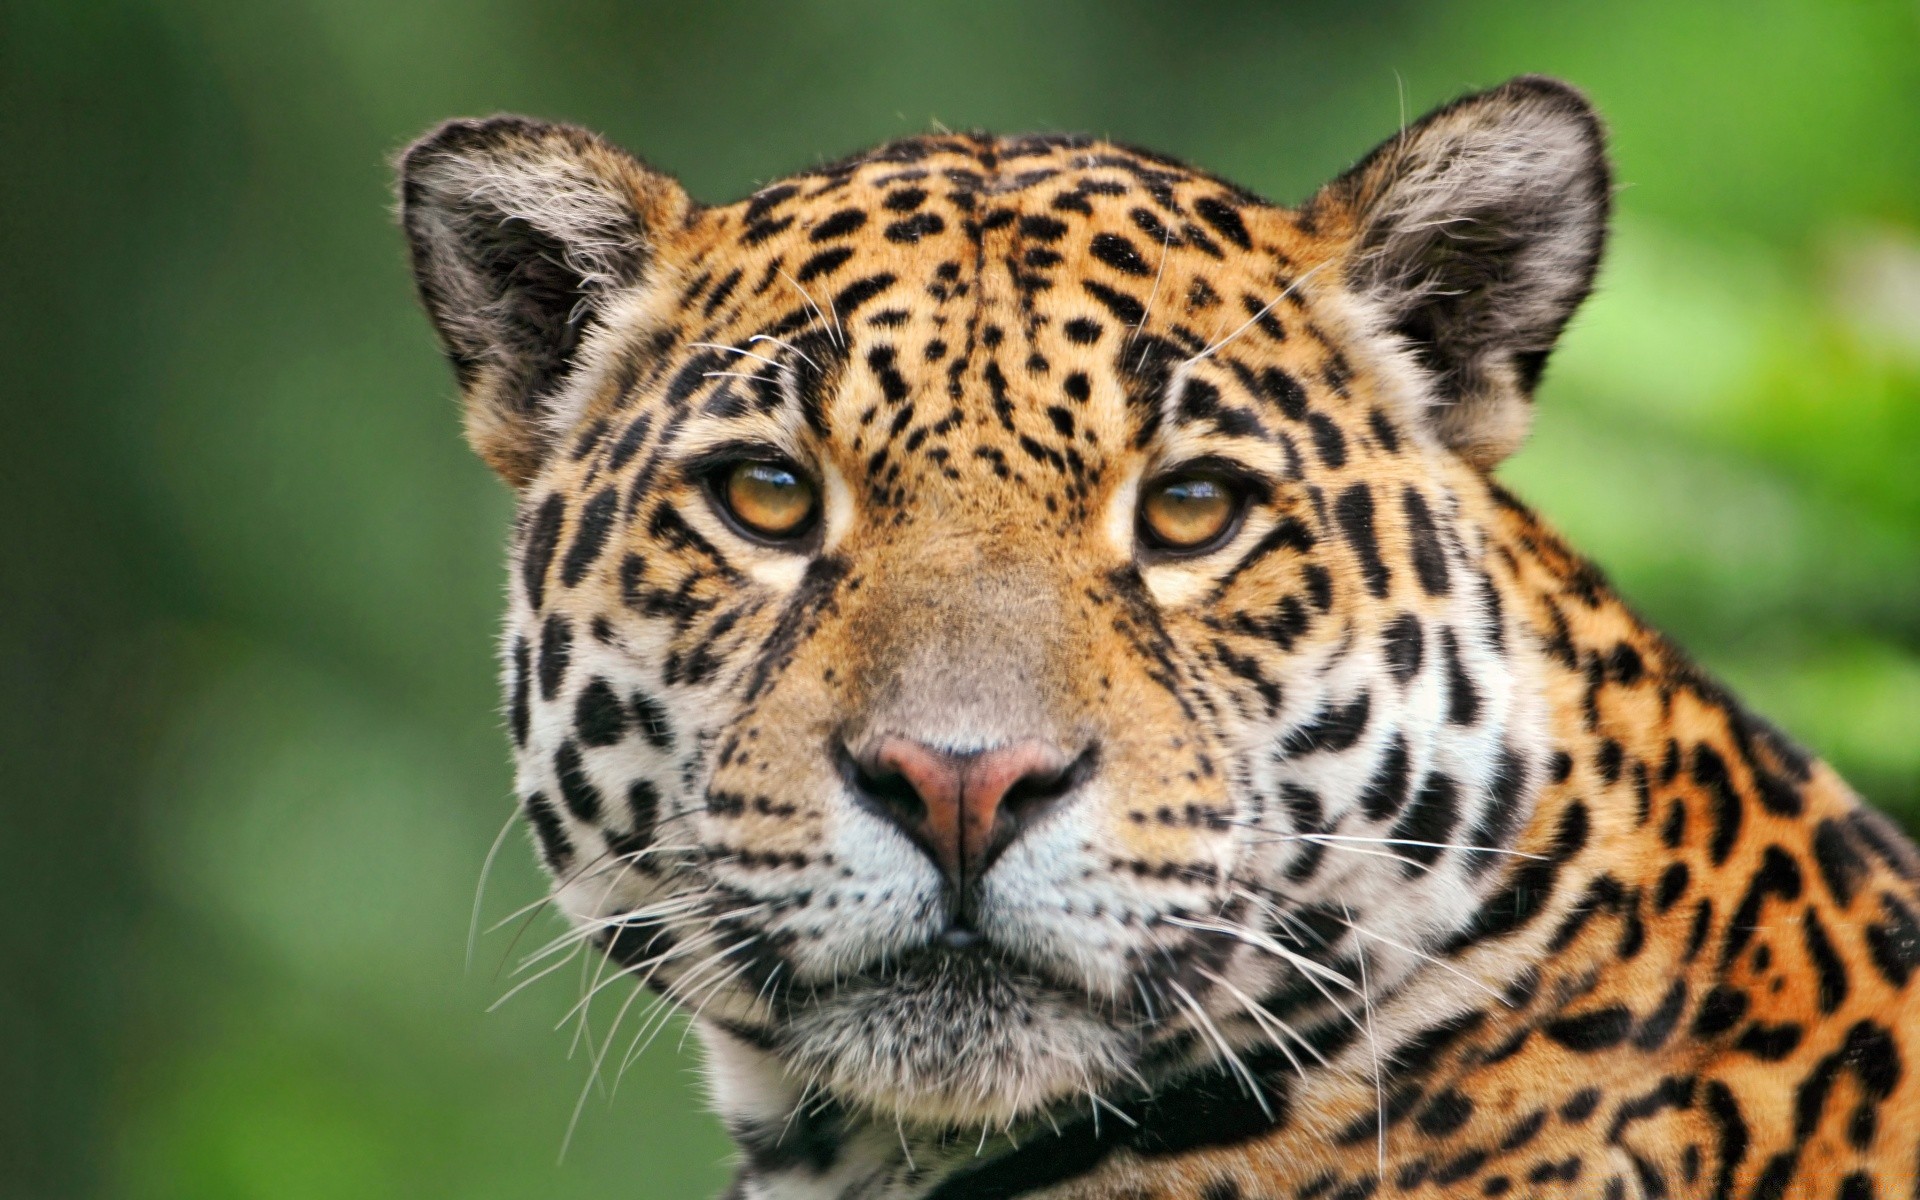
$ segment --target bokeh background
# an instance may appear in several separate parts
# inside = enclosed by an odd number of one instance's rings
[[[1587,88],[1611,121],[1621,190],[1617,237],[1600,286],[1549,372],[1533,444],[1502,472],[1568,530],[1652,618],[1904,820],[1920,819],[1920,6],[1907,2],[1262,3],[1027,0],[685,3],[404,0],[0,2],[0,779],[0,1193],[10,1197],[699,1197],[719,1188],[727,1151],[673,1027],[612,1097],[589,1095],[565,1162],[556,1162],[587,1069],[559,1022],[580,986],[566,971],[486,1013],[510,982],[512,928],[465,947],[476,881],[510,803],[490,663],[509,497],[458,442],[452,384],[413,301],[389,207],[388,155],[436,119],[510,108],[594,125],[719,202],[815,159],[930,126],[1094,130],[1193,159],[1276,199],[1297,200],[1427,105],[1518,72],[1552,72]],[[518,830],[490,875],[484,924],[540,895]],[[556,932],[538,918],[517,949]]]

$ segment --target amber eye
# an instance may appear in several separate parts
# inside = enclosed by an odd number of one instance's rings
[[[802,536],[811,529],[817,505],[815,487],[796,470],[779,462],[747,461],[722,470],[716,490],[727,512],[749,532],[768,539],[789,540]]]
[[[1204,474],[1170,475],[1147,485],[1140,507],[1140,522],[1144,539],[1155,548],[1177,552],[1193,552],[1210,548],[1230,530],[1239,512],[1239,498],[1231,484],[1219,476]]]

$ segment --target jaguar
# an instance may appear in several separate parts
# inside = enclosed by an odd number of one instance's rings
[[[1642,1198],[1886,1200],[1917,1195],[1920,1076],[1906,1061],[1920,1023],[1920,853],[1823,763],[1748,709],[1650,625],[1494,475],[1525,438],[1548,355],[1597,276],[1613,193],[1600,119],[1569,84],[1528,76],[1437,108],[1294,208],[1159,155],[1084,136],[917,135],[789,177],[717,208],[590,131],[511,115],[441,124],[400,155],[398,195],[414,280],[462,393],[466,438],[516,496],[502,661],[516,794],[574,949],[685,1014],[697,1030],[711,1104],[739,1149],[731,1200]]]

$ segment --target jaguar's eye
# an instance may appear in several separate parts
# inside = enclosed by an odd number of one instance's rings
[[[715,491],[727,513],[747,531],[765,539],[787,541],[803,536],[812,529],[818,507],[815,487],[799,471],[783,463],[767,461],[745,461],[722,469]]]
[[[1232,484],[1218,475],[1198,473],[1169,475],[1146,485],[1138,513],[1142,537],[1153,548],[1178,553],[1195,553],[1213,548],[1233,529],[1241,507],[1240,496]]]

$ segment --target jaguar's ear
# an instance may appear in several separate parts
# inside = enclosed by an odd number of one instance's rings
[[[400,211],[419,291],[463,390],[468,440],[485,461],[516,487],[531,480],[556,432],[547,408],[571,366],[582,334],[621,293],[644,282],[657,242],[686,221],[692,205],[679,185],[586,130],[511,116],[443,123],[404,151],[399,160]]]
[[[1530,75],[1439,108],[1372,151],[1358,166],[1322,190],[1302,212],[1330,233],[1345,231],[1340,253],[1346,286],[1383,317],[1387,329],[1405,339],[1429,378],[1430,427],[1441,441],[1483,469],[1497,463],[1518,448],[1530,425],[1532,392],[1563,326],[1592,287],[1606,231],[1611,190],[1600,122],[1583,95],[1564,83]]]

